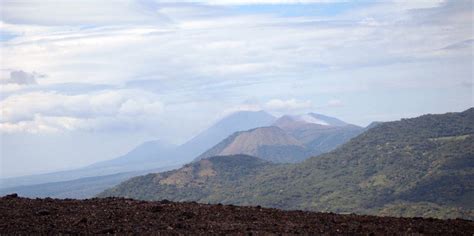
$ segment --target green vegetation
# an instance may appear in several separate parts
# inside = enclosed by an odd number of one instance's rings
[[[301,209],[317,211],[404,216],[416,216],[446,218],[460,217],[474,219],[474,128],[474,108],[460,113],[449,113],[442,115],[426,115],[416,118],[380,124],[355,138],[330,153],[311,158],[299,164],[272,164],[247,156],[240,156],[236,158],[217,157],[190,164],[180,170],[134,178],[104,192],[99,196],[123,196],[151,200],[163,199],[246,205],[258,205],[288,209]],[[173,176],[181,176],[181,182],[169,178]]]
[[[226,191],[233,186],[239,185],[243,178],[253,175],[273,165],[263,160],[251,156],[243,155],[234,155],[230,156],[218,156],[188,164],[178,170],[136,177],[124,182],[118,186],[107,190],[98,196],[121,196],[147,200],[164,199],[164,198],[182,201],[203,201],[206,199],[219,199],[213,195],[221,195],[217,192]]]

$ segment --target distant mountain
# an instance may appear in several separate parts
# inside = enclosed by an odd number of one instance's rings
[[[169,169],[174,167],[178,167],[182,164],[172,159],[175,151],[175,147],[171,145],[163,143],[159,141],[151,141],[143,143],[124,155],[114,159],[100,162],[84,167],[66,171],[61,171],[42,174],[19,177],[0,179],[1,187],[0,189],[9,188],[16,186],[34,185],[46,183],[69,181],[84,178],[111,175],[121,173],[142,171],[160,168]],[[144,173],[142,172],[138,172],[136,175]]]
[[[105,161],[95,163],[86,167],[87,168],[103,168],[117,170],[117,172],[140,170],[161,167],[182,164],[173,158],[175,155],[176,150],[176,146],[169,144],[167,144],[157,140],[145,142],[141,144],[126,154],[117,158]]]
[[[109,175],[96,176],[88,177],[65,181],[53,182],[32,185],[18,186],[7,188],[0,188],[0,196],[15,193],[25,197],[30,197],[34,198],[39,197],[66,198],[71,198],[80,199],[91,198],[103,191],[135,176],[156,172],[169,170],[172,168],[164,168],[160,169],[153,169],[140,171],[120,173]]]
[[[0,189],[8,188],[16,186],[33,185],[74,180],[83,178],[110,175],[122,173],[142,171],[159,168],[170,169],[190,162],[201,153],[210,148],[234,132],[246,130],[258,127],[270,125],[276,118],[263,111],[242,111],[231,114],[222,119],[215,124],[184,144],[177,147],[157,141],[152,141],[143,143],[124,155],[110,160],[100,162],[81,168],[65,171],[11,178],[0,179]]]
[[[267,125],[272,123],[276,118],[263,111],[241,111],[228,115],[187,142],[179,146],[174,146],[157,141],[146,142],[140,145],[125,155],[114,159],[102,162],[96,163],[85,168],[98,168],[112,170],[107,173],[112,173],[115,169],[115,173],[142,170],[154,168],[161,168],[169,166],[177,166],[185,164],[192,161],[196,157],[203,152],[216,144],[226,137],[236,132]]]
[[[354,137],[362,133],[364,130],[363,128],[355,125],[349,124],[336,118],[326,116],[313,113],[309,113],[309,114],[297,116],[284,116],[275,121],[273,125],[279,127],[298,140],[306,146],[307,148],[312,149],[314,154],[328,152],[345,143]]]
[[[275,121],[271,127],[262,127],[234,133],[219,143],[196,158],[198,160],[214,156],[230,155],[235,154],[245,154],[255,156],[272,162],[281,163],[294,163],[302,161],[310,157],[329,151],[346,142],[364,131],[361,127],[349,124],[336,118],[326,116],[313,113],[297,116],[285,115]]]
[[[273,162],[292,163],[301,161],[309,157],[314,153],[309,149],[305,147],[302,143],[286,133],[285,131],[275,126],[265,127],[257,128],[246,131],[237,132],[228,137],[214,147],[200,155],[196,160],[199,160],[215,156],[220,156],[240,154],[244,154],[259,157],[265,160]]]
[[[232,134],[239,131],[243,131],[259,127],[268,126],[274,122],[276,118],[264,111],[241,111],[232,114],[224,118],[199,134],[198,135],[179,147],[180,155],[188,157],[190,161]]]
[[[342,213],[352,212],[356,213],[401,216],[413,216],[474,219],[474,184],[474,107],[461,113],[449,113],[441,115],[426,115],[416,118],[381,123],[329,153],[314,157],[297,164],[271,164],[246,156],[246,162],[234,157],[213,157],[193,163],[179,170],[158,174],[136,177],[102,193],[98,196],[122,196],[148,200],[167,199],[181,201],[218,202],[243,205],[258,205],[288,209],[302,209],[318,211],[330,211]],[[197,167],[211,166],[211,168],[195,169]]]

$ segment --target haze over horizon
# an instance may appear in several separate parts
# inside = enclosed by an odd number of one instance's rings
[[[264,110],[276,116],[312,112],[333,116],[349,123],[365,126],[374,121],[387,121],[433,113],[462,111],[474,105],[473,88],[473,1],[370,1],[351,2],[339,1],[297,1],[285,0],[254,1],[240,0],[230,1],[196,0],[179,2],[152,0],[123,0],[111,2],[83,1],[78,2],[48,1],[6,1],[1,1],[0,42],[0,125],[1,159],[0,178],[73,168],[116,157],[145,141],[157,139],[176,144],[182,143],[226,115],[237,111]]]

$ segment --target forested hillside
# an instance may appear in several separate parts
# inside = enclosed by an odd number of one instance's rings
[[[288,209],[302,209],[318,211],[348,212],[384,215],[451,218],[460,217],[473,219],[474,179],[474,108],[460,113],[449,113],[441,115],[426,115],[416,118],[380,124],[355,138],[330,153],[311,158],[300,164],[269,164],[252,157],[233,158],[215,157],[189,165],[180,170],[134,178],[104,192],[99,196],[122,196],[143,199],[167,199],[181,201],[193,200],[203,202],[216,202],[246,205],[258,205]],[[184,178],[169,178],[170,176],[187,176]]]

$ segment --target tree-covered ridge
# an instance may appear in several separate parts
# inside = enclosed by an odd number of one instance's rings
[[[463,112],[457,113],[448,113],[440,115],[438,114],[435,115],[431,114],[421,116],[416,118],[406,119],[402,119],[401,121],[387,122],[382,123],[365,132],[363,135],[368,135],[373,137],[376,136],[381,141],[390,141],[394,140],[401,141],[402,139],[409,140],[424,138],[432,138],[454,136],[474,133],[474,108],[471,108]]]
[[[236,174],[236,167],[219,169],[221,173],[229,171],[232,178],[219,177],[225,174],[216,175],[198,187],[184,187],[177,191],[174,187],[145,179],[150,177],[136,178],[140,183],[128,181],[105,193],[101,196],[124,196],[142,199],[169,199],[181,201],[190,200],[205,202],[218,202],[245,205],[258,205],[288,209],[299,209],[345,213],[349,212],[369,214],[436,217],[455,217],[474,218],[474,207],[472,201],[474,195],[474,108],[460,113],[449,113],[441,115],[426,115],[416,118],[380,124],[355,138],[330,153],[311,158],[299,164],[266,165],[251,169],[250,165],[257,161],[240,161],[239,158],[233,159],[211,158],[210,161],[217,167],[216,161],[228,163],[222,166],[240,166],[249,171]]]
[[[203,201],[208,198],[212,198],[216,193],[233,185],[239,185],[242,179],[247,176],[254,176],[257,172],[273,165],[273,164],[251,156],[243,155],[232,155],[230,156],[217,156],[195,162],[188,164],[177,170],[136,177],[124,182],[117,186],[103,192],[98,196],[124,196],[132,198],[149,200],[167,198],[163,196],[168,196],[168,199],[175,199],[181,201]]]

